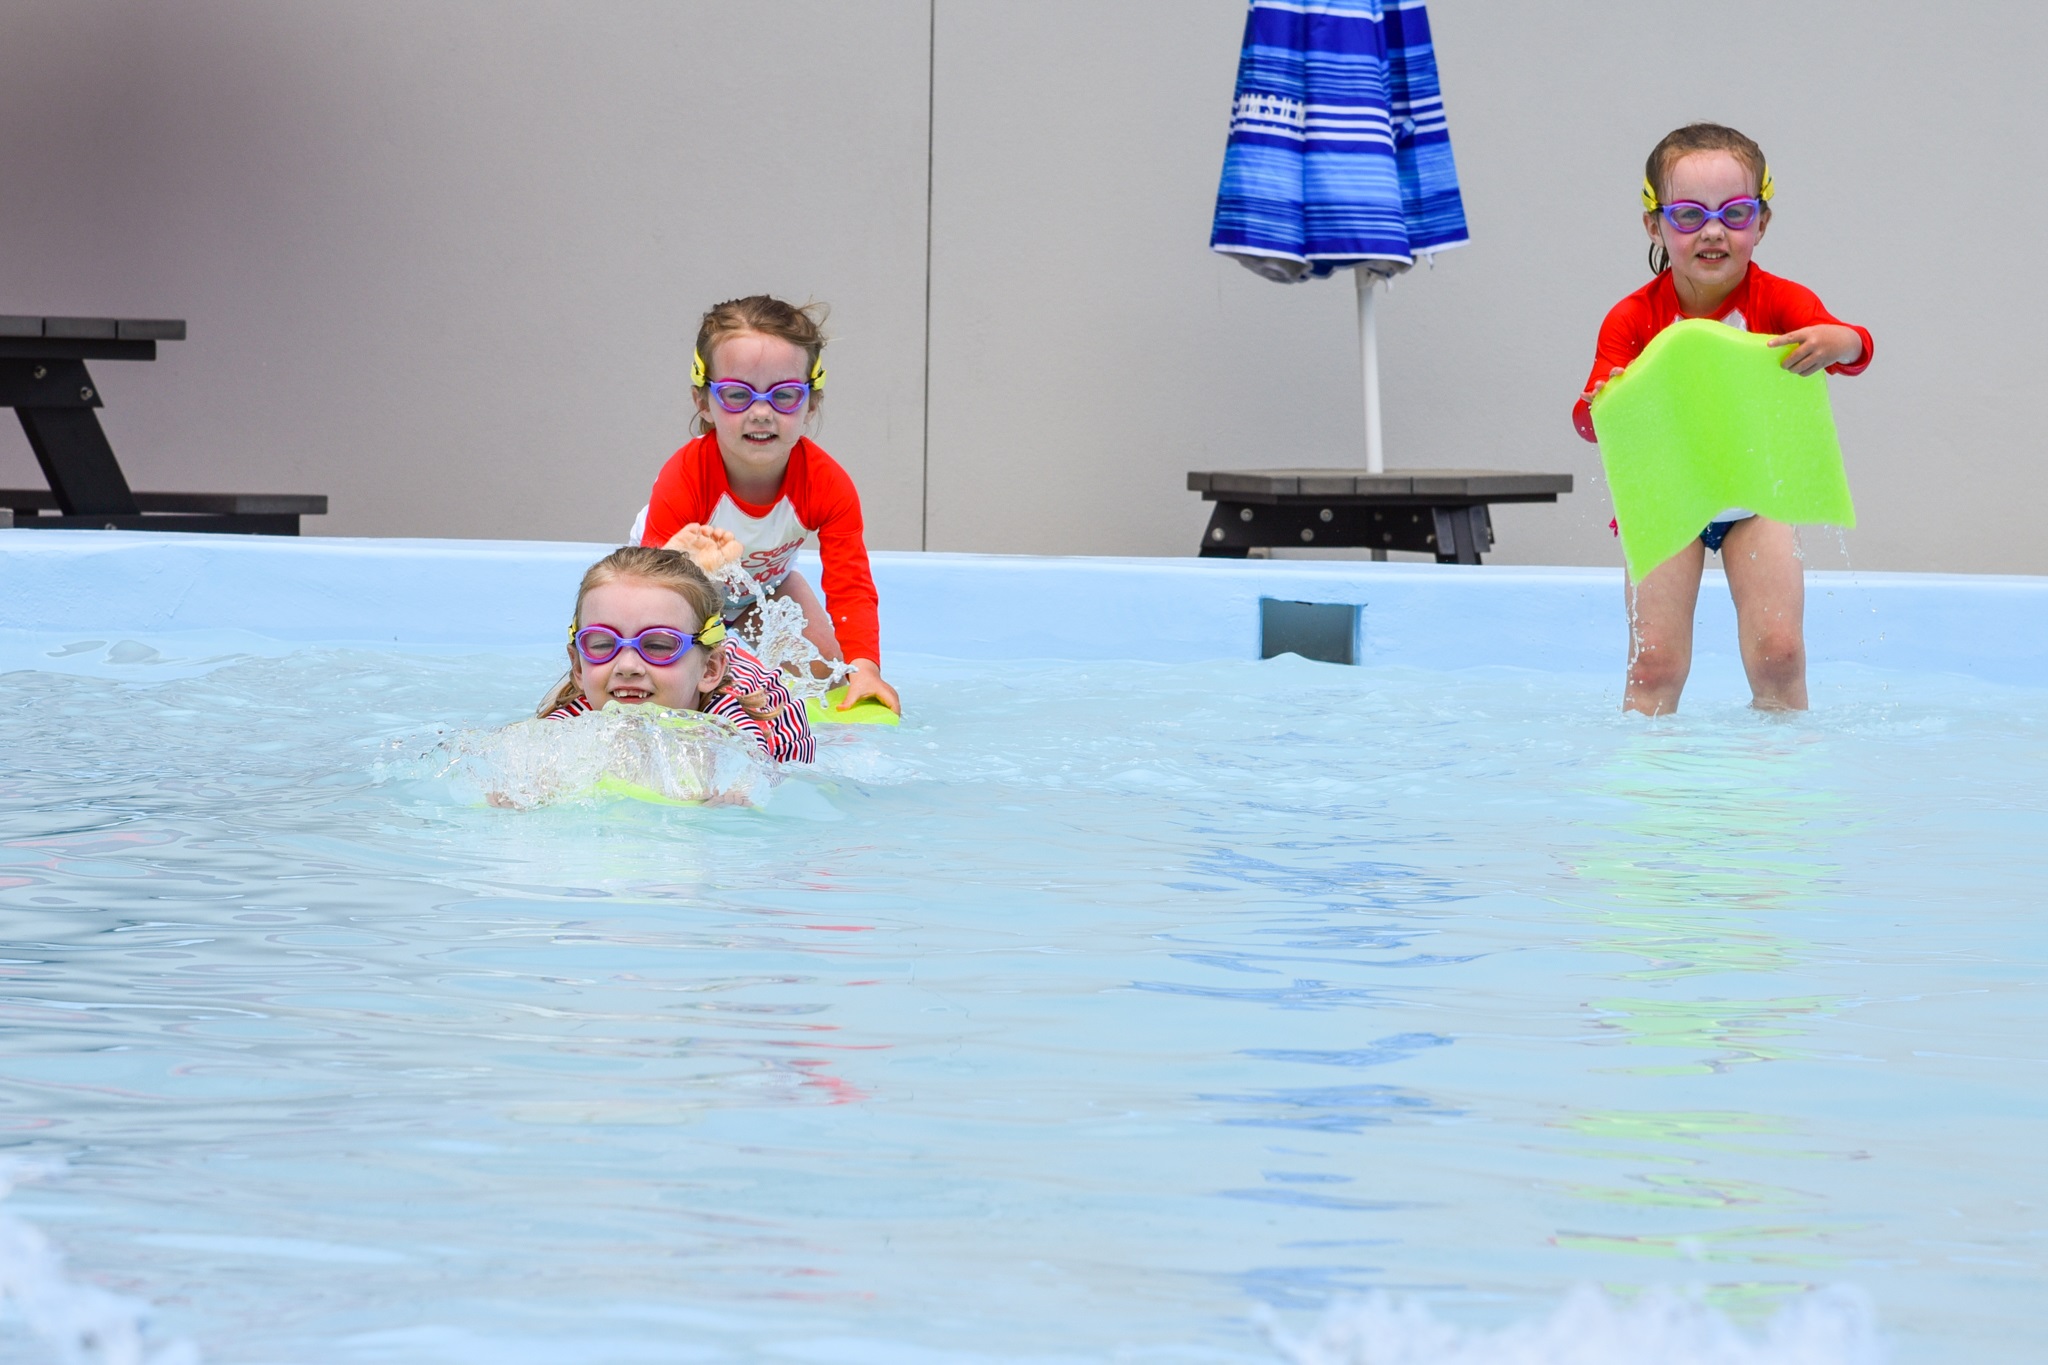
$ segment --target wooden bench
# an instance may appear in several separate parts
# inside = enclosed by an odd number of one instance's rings
[[[1552,502],[1573,488],[1572,475],[1493,471],[1404,469],[1375,473],[1352,469],[1282,469],[1189,472],[1188,487],[1216,505],[1198,552],[1203,557],[1245,558],[1251,550],[1291,546],[1366,549],[1378,560],[1390,549],[1433,554],[1437,562],[1477,564],[1494,543],[1489,503]]]
[[[158,341],[185,339],[187,326],[183,320],[0,316],[0,404],[14,409],[48,483],[48,489],[0,490],[0,515],[18,528],[74,528],[195,531],[298,535],[301,515],[325,515],[328,501],[324,495],[178,493],[138,493],[131,490],[95,413],[102,404],[98,387],[84,364],[88,359],[154,361]]]

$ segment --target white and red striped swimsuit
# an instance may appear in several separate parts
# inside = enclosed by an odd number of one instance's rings
[[[703,700],[699,710],[729,720],[750,737],[769,757],[779,762],[812,762],[815,758],[816,743],[803,706],[789,691],[779,676],[765,667],[758,658],[733,639],[726,644],[728,681],[717,693]],[[546,719],[566,719],[596,710],[581,693],[548,713]],[[772,711],[765,720],[749,712],[741,703],[740,697],[764,693]]]

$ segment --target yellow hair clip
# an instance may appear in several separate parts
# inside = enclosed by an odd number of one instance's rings
[[[693,362],[691,374],[691,388],[704,388],[708,383],[708,370],[701,352],[693,350]],[[814,390],[821,390],[825,384],[826,373],[821,356],[815,359],[808,378]]]
[[[1646,175],[1641,186],[1641,202],[1646,213],[1656,213],[1662,205],[1656,190]],[[1767,204],[1773,197],[1775,192],[1774,180],[1767,164],[1763,170],[1758,198]]]
[[[724,642],[727,634],[721,615],[715,612],[707,618],[697,634],[697,645],[708,650]]]

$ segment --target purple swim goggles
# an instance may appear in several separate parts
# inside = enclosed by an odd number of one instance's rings
[[[1688,235],[1698,232],[1711,220],[1720,220],[1730,231],[1742,231],[1755,225],[1763,213],[1763,201],[1757,197],[1742,197],[1729,200],[1718,209],[1709,209],[1695,201],[1679,201],[1658,207],[1667,222],[1678,232]]]
[[[709,648],[724,640],[723,622],[714,615],[694,636],[669,627],[651,627],[632,637],[625,637],[615,628],[602,624],[592,624],[574,632],[573,641],[580,656],[593,666],[608,663],[626,648],[632,648],[649,666],[664,667],[675,664],[694,646],[701,643]]]
[[[712,397],[723,410],[731,414],[746,413],[756,402],[766,401],[774,411],[785,415],[794,414],[804,406],[812,391],[811,383],[791,379],[775,384],[767,391],[754,390],[748,383],[731,379],[713,381],[708,387]]]

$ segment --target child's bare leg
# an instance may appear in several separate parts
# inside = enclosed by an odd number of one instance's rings
[[[1685,548],[1626,589],[1631,645],[1623,709],[1654,716],[1675,712],[1689,672],[1696,605],[1705,553],[1705,546],[1696,539]]]
[[[1795,527],[1760,517],[1751,517],[1731,527],[1722,547],[1722,556],[1736,610],[1741,654],[1753,695],[1753,705],[1764,710],[1805,710],[1808,704],[1803,633],[1803,565],[1799,557]]]
[[[842,656],[835,632],[823,601],[800,573],[791,570],[777,587],[776,595],[789,597],[802,608],[805,616],[804,635],[826,661],[839,661]]]

